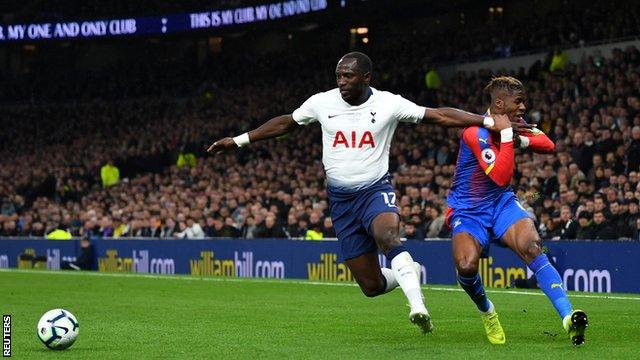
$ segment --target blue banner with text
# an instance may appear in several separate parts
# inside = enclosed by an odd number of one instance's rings
[[[118,239],[118,240],[93,240],[94,270],[106,272],[168,274],[187,274],[197,276],[215,276],[307,279],[314,281],[353,281],[353,276],[342,260],[337,241],[308,241],[273,239],[215,240],[172,240]],[[546,244],[549,249],[567,289],[590,292],[615,292],[640,293],[640,283],[637,279],[640,268],[637,258],[640,253],[640,242],[603,242],[591,241],[569,242],[559,241]],[[74,262],[82,250],[78,240],[0,239],[0,268],[33,268],[59,270],[68,262]],[[441,240],[437,241],[406,241],[405,245],[416,261],[422,264],[422,282],[430,284],[455,284],[455,271],[451,255],[451,241]],[[480,273],[487,287],[511,287],[517,278],[529,278],[531,273],[522,261],[510,250],[496,246],[492,248],[491,255],[480,262]],[[380,254],[380,261],[383,267],[390,267],[389,262]]]
[[[188,13],[170,14],[146,17],[134,17],[91,20],[11,24],[0,24],[0,42],[11,41],[38,40],[60,40],[113,37],[141,35],[163,35],[169,33],[194,31],[198,30],[211,29],[262,22],[266,22],[326,10],[328,5],[326,0],[288,0],[243,7],[219,9]]]

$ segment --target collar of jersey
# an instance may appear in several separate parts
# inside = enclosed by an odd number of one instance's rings
[[[359,108],[364,107],[370,103],[377,94],[378,93],[377,89],[374,88],[370,86],[371,91],[372,93],[367,100],[363,103],[359,105],[352,105],[346,102],[340,95],[339,89],[337,89],[338,91],[338,95],[341,101],[350,108],[354,109],[358,109]]]

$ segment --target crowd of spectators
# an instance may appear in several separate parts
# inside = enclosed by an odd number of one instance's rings
[[[493,15],[488,19],[483,16],[475,18],[462,17],[459,25],[452,27],[427,27],[415,33],[413,38],[398,37],[411,42],[420,41],[421,36],[428,34],[429,46],[433,51],[432,61],[441,62],[455,62],[505,57],[558,47],[562,48],[581,47],[587,44],[610,39],[628,38],[637,36],[640,32],[640,3],[622,1],[600,2],[596,3],[585,1],[569,1],[561,2],[551,10],[545,6],[544,2],[531,2],[527,3],[526,13],[515,16],[509,8],[509,3],[504,5],[504,13],[497,10],[499,6],[495,6]],[[402,40],[398,41],[394,37],[393,46],[402,46]]]
[[[0,117],[0,196],[0,236],[43,236],[55,229],[64,229],[77,236],[112,237],[136,236],[166,238],[239,237],[335,237],[329,214],[321,156],[321,136],[317,124],[283,138],[254,144],[234,153],[208,157],[202,148],[212,139],[246,131],[274,115],[290,112],[313,93],[333,87],[332,70],[335,59],[291,58],[246,59],[208,77],[178,97],[160,93],[145,98],[4,105]],[[547,239],[639,239],[640,87],[640,51],[633,47],[615,50],[610,58],[588,57],[553,74],[541,63],[515,74],[527,87],[528,121],[534,122],[556,142],[556,152],[548,156],[519,151],[513,186],[523,204],[536,220],[541,236]],[[418,239],[449,236],[444,222],[445,200],[455,168],[460,131],[424,124],[399,126],[392,145],[390,170],[397,190],[403,237]],[[374,64],[379,68],[373,86],[393,90],[420,104],[452,106],[483,114],[487,105],[482,89],[491,76],[491,72],[461,73],[437,90],[424,88],[423,75],[410,73],[405,63],[393,69],[389,56],[373,53]],[[111,160],[120,170],[120,179],[114,186],[102,186],[99,169]],[[192,153],[196,161],[178,163],[179,156]],[[296,68],[296,73],[283,74],[274,68]],[[229,80],[223,73],[238,74]]]
[[[379,10],[366,12],[370,20],[360,21],[357,16],[353,21],[370,25],[371,44],[366,51],[374,58],[386,85],[397,91],[407,91],[407,87],[419,85],[425,64],[468,61],[508,56],[535,51],[548,51],[555,48],[578,47],[594,42],[636,37],[640,34],[640,3],[617,0],[597,3],[581,0],[556,3],[544,1],[539,3],[523,1],[518,5],[506,4],[490,16],[485,5],[463,4],[462,9],[443,7],[443,15],[407,13],[417,6],[380,5],[379,9],[369,1],[357,6]],[[92,46],[73,45],[68,48],[58,47],[44,55],[24,57],[29,69],[19,75],[0,72],[4,79],[0,87],[0,102],[29,101],[117,99],[146,96],[180,97],[195,92],[204,79],[226,86],[231,77],[233,82],[256,78],[255,73],[259,71],[261,79],[281,75],[272,69],[284,67],[299,69],[316,63],[332,67],[334,60],[348,45],[345,25],[337,25],[325,18],[317,30],[300,33],[305,48],[310,44],[323,42],[323,57],[299,56],[291,51],[256,61],[243,51],[244,39],[237,51],[226,51],[200,69],[191,61],[183,61],[182,54],[166,56],[167,51],[175,51],[182,46],[150,46],[142,40],[118,51],[131,55],[124,62],[97,66],[101,71],[78,71],[68,59],[80,52],[91,52]],[[5,18],[3,23],[33,22],[34,8],[38,7],[40,16],[49,21],[53,19],[101,18],[107,16],[187,11],[211,8],[212,3],[200,0],[161,3],[145,1],[123,3],[115,1],[85,1],[65,7],[55,6],[39,1],[10,1],[0,6]],[[226,7],[254,3],[240,0],[217,1],[214,7]],[[455,21],[434,20],[464,13],[464,8],[471,12]],[[192,60],[199,57],[194,44],[185,54]],[[391,9],[400,21],[387,18]],[[225,38],[224,44],[234,41],[232,36]],[[37,52],[45,47],[36,43]],[[162,39],[168,44],[176,39]],[[226,69],[217,72],[210,69]]]

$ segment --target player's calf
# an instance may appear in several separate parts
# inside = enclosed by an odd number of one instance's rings
[[[389,273],[389,269],[381,269],[380,266],[377,253],[373,251],[345,260],[345,261],[364,295],[368,297],[375,297],[388,291],[387,287],[393,288],[398,285],[393,277],[386,277],[385,272]]]
[[[490,310],[491,304],[485,292],[482,282],[482,279],[477,272],[473,277],[466,277],[458,274],[457,280],[460,285],[465,291],[471,299],[476,305],[479,311],[484,313]]]
[[[546,254],[540,254],[533,259],[528,265],[531,270],[535,275],[541,289],[549,299],[562,319],[571,314],[572,308],[563,285],[562,280],[557,270],[551,264]]]

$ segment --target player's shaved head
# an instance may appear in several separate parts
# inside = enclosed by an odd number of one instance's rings
[[[341,58],[339,62],[351,60],[355,60],[356,64],[355,68],[357,72],[361,75],[372,71],[372,62],[370,58],[365,54],[361,52],[350,52],[345,55]]]
[[[485,93],[493,100],[498,97],[502,97],[507,96],[519,91],[524,93],[524,87],[521,81],[513,77],[509,76],[499,76],[491,79],[485,88]]]
[[[350,52],[342,57],[338,62],[335,73],[336,75],[336,81],[342,98],[348,103],[354,105],[358,105],[364,102],[370,96],[371,92],[369,86],[371,78],[372,64],[371,59],[366,55],[360,52]]]

